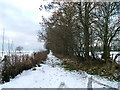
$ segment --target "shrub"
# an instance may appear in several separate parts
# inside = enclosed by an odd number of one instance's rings
[[[47,52],[45,51],[41,52],[32,53],[34,54],[30,56],[28,55],[13,55],[9,57],[10,56],[5,56],[3,60],[1,61],[3,61],[2,74],[2,82],[9,82],[10,78],[13,78],[17,75],[21,73],[22,73],[23,70],[27,70],[32,68],[35,67],[35,66],[40,64],[40,62],[41,64],[43,60],[46,60],[47,56]]]

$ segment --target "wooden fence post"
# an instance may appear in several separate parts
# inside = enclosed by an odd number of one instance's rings
[[[120,82],[118,82],[118,90],[120,90]]]
[[[92,90],[92,76],[88,78],[88,82],[87,86],[88,90]]]

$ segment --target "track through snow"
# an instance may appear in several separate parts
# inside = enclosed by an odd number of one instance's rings
[[[52,55],[51,51],[49,55],[48,53],[48,58],[45,62],[45,64],[41,64],[41,67],[36,67],[36,70],[32,70],[31,68],[31,70],[23,71],[23,73],[19,75],[16,76],[16,78],[10,80],[10,82],[0,85],[0,89],[3,88],[87,88],[88,78],[89,77],[91,76],[84,72],[80,71],[79,72],[75,71],[68,71],[64,70],[65,69],[56,64],[60,64],[62,62],[59,59]],[[109,81],[106,79],[96,76],[92,76],[95,79],[103,83],[116,88],[118,87],[118,82],[115,82]],[[104,87],[97,84],[93,83],[93,88],[101,88]]]

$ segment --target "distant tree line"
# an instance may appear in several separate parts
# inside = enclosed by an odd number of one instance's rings
[[[44,33],[43,33],[39,31],[38,34],[39,40],[41,39],[46,41],[46,47],[48,50],[52,50],[55,53],[66,55],[73,57],[76,56],[85,58],[85,60],[89,60],[90,56],[94,57],[92,58],[97,58],[96,53],[96,52],[100,52],[103,51],[102,57],[104,60],[108,60],[110,57],[111,46],[113,42],[114,38],[115,40],[118,35],[119,37],[120,27],[120,2],[84,2],[74,3],[70,2],[68,3],[52,3],[44,8],[47,10],[51,10],[49,9],[54,8],[54,5],[56,4],[58,5],[58,9],[54,10],[54,11],[51,17],[47,19],[43,17],[43,22],[42,24]],[[91,51],[91,56],[90,54]]]

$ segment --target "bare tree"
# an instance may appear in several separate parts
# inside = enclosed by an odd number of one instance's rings
[[[17,51],[21,52],[23,49],[23,47],[21,46],[17,46],[15,50],[16,51]]]
[[[92,23],[94,22],[92,15],[91,15],[96,6],[96,3],[90,2],[83,2],[85,3],[81,2],[76,5],[78,5],[79,13],[79,20],[82,26],[84,34],[84,42],[85,52],[85,56],[86,60],[89,60],[89,56],[90,46],[89,48],[90,44],[90,28],[92,27]]]
[[[120,29],[120,19],[119,14],[120,10],[119,7],[119,2],[93,2],[81,2],[77,3],[65,3],[59,4],[59,8],[54,12],[53,11],[53,15],[48,19],[43,18],[43,22],[45,33],[38,32],[38,38],[46,40],[46,47],[49,49],[53,50],[53,52],[71,56],[81,56],[85,58],[87,60],[92,60],[88,58],[90,57],[89,53],[91,50],[91,53],[94,59],[96,59],[95,55],[94,54],[95,51],[101,51],[102,45],[103,43],[103,56],[105,60],[108,58],[109,58],[110,51],[110,47],[113,40],[116,36],[116,34]],[[49,10],[52,6],[50,5],[50,8],[48,8]]]
[[[103,3],[98,3],[98,9],[96,13],[96,16],[98,20],[97,21],[96,25],[98,28],[98,35],[101,39],[101,40],[103,43],[103,57],[106,61],[110,56],[110,50],[111,50],[110,46],[113,39],[116,35],[117,32],[120,31],[120,16],[119,18],[120,14],[120,2],[105,2]]]

